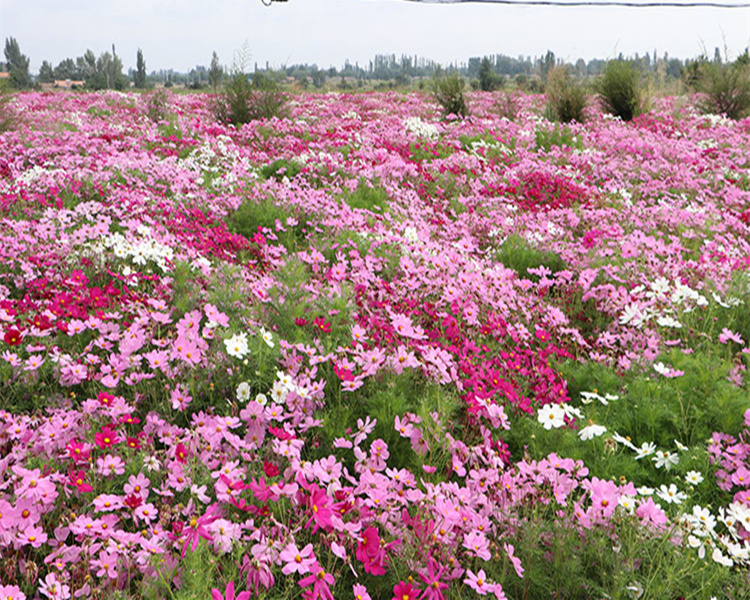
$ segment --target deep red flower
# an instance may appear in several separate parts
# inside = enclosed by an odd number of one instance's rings
[[[97,399],[101,405],[106,406],[111,406],[111,405],[115,398],[113,395],[105,392],[99,392]]]
[[[313,323],[318,329],[324,333],[329,333],[332,329],[331,323],[326,321],[320,316],[314,319]]]
[[[66,484],[76,488],[81,492],[89,492],[93,491],[93,487],[89,484],[85,483],[84,479],[85,475],[85,471],[75,471],[71,470],[68,474],[69,478]]]
[[[273,463],[264,460],[264,472],[266,476],[272,478],[278,476],[280,472],[279,467]]]
[[[126,446],[130,447],[132,449],[137,450],[141,448],[141,443],[139,438],[135,437],[127,437],[126,440]]]
[[[298,326],[304,326],[308,324],[308,322],[306,319],[299,317],[297,318],[295,318],[295,324]]]
[[[22,340],[22,333],[17,329],[9,329],[4,336],[4,342],[12,346],[17,346],[21,344]]]
[[[414,587],[409,583],[402,581],[394,586],[393,591],[393,600],[416,600],[420,590]]]
[[[129,414],[125,414],[121,416],[120,416],[118,420],[119,423],[124,424],[138,424],[140,423],[140,419]]]
[[[190,456],[190,452],[182,443],[178,443],[176,450],[175,456],[178,462],[185,464]]]
[[[281,428],[275,427],[269,427],[268,430],[269,433],[278,439],[283,441],[291,439],[294,439],[295,435]]]
[[[375,527],[370,527],[362,533],[362,540],[360,541],[356,550],[356,558],[362,562],[366,572],[375,575],[383,575],[386,573],[387,555],[381,546],[377,528]]]
[[[101,449],[108,448],[118,443],[120,440],[117,436],[116,432],[108,426],[103,427],[101,432],[95,434],[94,439],[95,442]]]
[[[124,500],[124,504],[133,510],[138,507],[142,504],[143,500],[142,496],[138,494],[131,494],[126,496]]]

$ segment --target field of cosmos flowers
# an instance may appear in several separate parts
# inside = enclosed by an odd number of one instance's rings
[[[522,96],[518,115],[502,116],[493,93],[469,96],[470,118],[446,120],[429,96],[417,94],[301,95],[290,98],[288,118],[225,127],[212,117],[210,95],[108,94],[19,94],[8,105],[18,124],[0,136],[0,591],[3,600],[89,598],[277,598],[387,600],[602,598],[749,598],[750,549],[750,122],[700,115],[687,99],[659,99],[652,111],[626,124],[591,107],[586,125],[559,126],[543,118],[544,97]]]

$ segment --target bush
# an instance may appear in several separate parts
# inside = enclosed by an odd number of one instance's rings
[[[608,61],[602,76],[596,83],[596,90],[600,102],[604,111],[620,118],[624,121],[629,121],[643,112],[644,101],[640,81],[640,74],[634,62],[620,60]]]
[[[732,119],[737,120],[742,118],[750,112],[750,67],[742,61],[728,64],[723,64],[715,62],[701,61],[695,69],[697,73],[694,79],[694,89],[703,95],[697,106],[702,113],[723,114]]]
[[[236,71],[226,82],[222,93],[216,98],[213,110],[214,114],[219,121],[237,126],[259,119],[268,119],[272,117],[283,117],[285,113],[286,96],[279,88],[275,81],[261,74],[254,74],[252,83],[244,72]]]
[[[169,95],[165,90],[161,89],[145,96],[146,112],[149,119],[155,123],[159,123],[169,119]]]
[[[521,97],[520,93],[513,91],[507,91],[499,94],[495,103],[494,107],[500,116],[505,118],[514,122],[519,115],[521,110]]]
[[[552,68],[548,75],[546,92],[547,98],[547,107],[548,119],[568,123],[572,121],[583,123],[584,119],[584,112],[587,104],[585,92],[581,84],[573,80],[565,66],[561,66]]]
[[[432,93],[434,98],[441,106],[445,116],[452,114],[457,116],[464,117],[468,115],[468,111],[465,102],[463,93],[464,81],[456,72],[451,74],[439,76],[434,79],[432,83]]]
[[[0,93],[0,133],[15,130],[19,124],[19,117],[17,112],[10,103],[12,96]]]

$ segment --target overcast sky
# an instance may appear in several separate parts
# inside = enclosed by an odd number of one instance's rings
[[[291,0],[266,7],[258,0],[0,0],[0,40],[15,36],[23,53],[30,57],[33,73],[45,58],[55,65],[64,58],[81,56],[88,47],[98,55],[115,44],[126,70],[135,66],[136,50],[142,48],[148,71],[164,68],[187,71],[197,65],[208,65],[214,49],[225,66],[231,64],[234,52],[247,44],[253,62],[275,66],[298,63],[316,63],[321,67],[340,66],[346,58],[364,65],[377,53],[415,54],[444,63],[467,60],[471,56],[500,53],[512,56],[544,54],[548,49],[567,61],[651,52],[684,58],[696,57],[705,46],[711,56],[715,47],[727,47],[732,58],[750,44],[750,9],[584,8],[522,7],[471,3],[440,5],[394,0]]]

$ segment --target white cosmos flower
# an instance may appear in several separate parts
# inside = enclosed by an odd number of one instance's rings
[[[246,333],[239,333],[224,341],[225,347],[228,354],[233,357],[241,359],[245,357],[249,352],[247,337]]]
[[[625,446],[633,451],[637,451],[637,449],[632,443],[629,438],[621,436],[618,432],[614,431],[612,435],[612,439],[616,442]]]
[[[264,328],[262,327],[261,326],[260,331],[261,335],[266,344],[272,349],[275,345],[272,334]]]
[[[637,461],[652,454],[656,451],[656,447],[655,443],[651,442],[644,442],[638,450],[637,448],[637,454],[635,458]]]
[[[657,323],[659,326],[673,328],[677,329],[682,328],[682,324],[678,321],[669,315],[665,315],[657,318]]]
[[[670,504],[680,504],[687,499],[687,494],[678,490],[675,484],[670,484],[669,488],[666,485],[662,484],[655,494],[661,499]]]
[[[731,558],[724,556],[719,548],[714,548],[712,555],[712,559],[719,564],[729,567],[733,566],[733,562]]]
[[[679,462],[679,456],[675,453],[671,453],[666,451],[658,450],[652,460],[657,468],[664,468],[669,471],[673,465],[677,465]]]
[[[635,490],[640,494],[638,495],[645,496],[650,496],[654,493],[654,489],[647,486],[641,486]]]
[[[547,404],[540,409],[538,413],[538,420],[544,427],[547,431],[553,428],[561,428],[565,423],[564,419],[565,415],[565,411],[561,406],[554,404]]]
[[[635,496],[623,494],[618,500],[618,504],[630,514],[634,513],[635,505]]]
[[[599,400],[603,400],[601,396],[594,392],[589,392],[585,391],[580,393],[581,401],[585,404],[590,404],[595,399]]]
[[[242,402],[246,402],[249,400],[251,391],[250,386],[248,382],[243,382],[238,385],[236,392],[236,396],[238,401]]]
[[[590,440],[601,435],[606,432],[606,427],[592,423],[587,426],[579,431],[578,435],[581,439],[585,441]]]
[[[265,406],[268,402],[267,396],[264,394],[260,393],[256,395],[255,401],[262,406]]]
[[[703,475],[697,471],[692,470],[687,472],[685,476],[685,480],[688,484],[693,485],[697,485],[701,483],[704,479]]]

